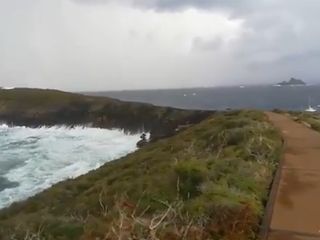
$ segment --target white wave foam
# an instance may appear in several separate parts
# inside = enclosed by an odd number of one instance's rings
[[[15,89],[15,87],[2,87],[3,90],[11,90]]]
[[[0,124],[0,129],[7,129],[8,127],[8,125],[6,124]]]
[[[132,135],[126,135],[123,131],[78,127],[73,128],[59,127],[43,127],[34,129],[23,127],[9,127],[5,125],[0,125],[0,176],[7,178],[11,182],[18,182],[19,186],[12,188],[8,188],[0,192],[0,208],[6,207],[13,202],[25,199],[49,187],[58,182],[69,178],[73,178],[86,173],[91,170],[98,168],[106,162],[116,159],[136,150],[136,142],[139,140],[140,134]]]

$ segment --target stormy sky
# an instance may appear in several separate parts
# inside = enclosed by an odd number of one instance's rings
[[[320,33],[319,22],[320,0],[145,0],[0,0],[0,86],[55,88],[75,91],[129,89],[200,87],[227,85],[274,83],[294,77],[301,78],[310,83],[317,83],[320,75]]]

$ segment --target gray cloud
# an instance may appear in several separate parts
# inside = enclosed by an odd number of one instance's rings
[[[263,0],[255,1],[249,0],[121,0],[27,0],[22,2],[18,0],[0,0],[0,85],[59,88],[69,90],[88,90],[140,88],[157,88],[225,85],[248,83],[263,83],[283,80],[296,75],[304,80],[317,81],[319,74],[320,29],[318,28],[320,3],[318,0]]]
[[[218,38],[211,40],[208,41],[206,40],[201,39],[203,38],[197,37],[193,39],[192,44],[192,49],[196,51],[210,51],[219,50],[221,47],[223,43],[223,40],[220,38]]]
[[[238,1],[240,0],[122,0],[121,3],[130,4],[138,7],[147,8],[151,8],[159,10],[165,10],[174,11],[179,10],[190,7],[194,7],[203,9],[214,8],[218,8],[225,9],[223,8],[232,9],[245,10],[253,9],[255,5],[260,5],[260,3],[256,3],[256,1],[244,0]],[[116,0],[73,0],[76,2],[86,4],[100,4],[105,3],[116,2]],[[266,0],[262,0],[259,2],[263,2]]]
[[[202,9],[226,9],[231,10],[229,9],[240,11],[249,11],[256,7],[258,1],[242,0],[243,1],[235,0],[133,0],[133,3],[137,6],[141,6],[154,8],[160,10],[177,10],[190,7],[194,7]],[[261,0],[262,3],[265,0]]]
[[[145,0],[133,0],[133,3],[138,6],[153,7],[151,8],[170,10],[174,10],[183,8],[188,7],[192,7],[205,8],[205,9],[213,7],[224,7],[236,4],[240,1],[233,1],[234,3],[231,3],[232,1],[226,0],[182,0],[184,1],[178,0],[149,0],[151,1]],[[242,5],[237,5],[240,6]]]

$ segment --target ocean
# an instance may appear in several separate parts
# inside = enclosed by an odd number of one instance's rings
[[[119,130],[112,130],[92,128],[76,127],[72,128],[60,127],[46,127],[38,128],[16,127],[10,127],[6,125],[0,125],[0,208],[8,207],[12,202],[23,200],[51,186],[56,183],[69,178],[74,178],[98,167],[109,161],[122,157],[136,150],[136,143],[140,138],[140,134],[132,135],[127,135],[123,132]]]
[[[275,109],[303,111],[307,108],[309,104],[316,108],[320,109],[318,105],[320,106],[320,85],[314,86],[284,86],[280,87],[274,86],[247,86],[227,87],[205,88],[179,89],[153,90],[118,91],[89,92],[88,95],[101,96],[106,96],[126,101],[143,102],[161,106],[168,106],[186,109],[219,110],[230,109],[253,109],[270,110]]]

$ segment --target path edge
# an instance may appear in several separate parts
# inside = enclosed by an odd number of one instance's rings
[[[269,235],[271,222],[276,198],[280,183],[280,181],[282,173],[282,169],[284,161],[285,150],[287,146],[287,144],[282,132],[279,128],[275,127],[275,126],[268,116],[268,112],[265,112],[266,117],[267,117],[269,122],[276,128],[280,135],[282,140],[282,148],[279,155],[279,163],[276,170],[272,181],[270,185],[270,190],[268,199],[260,227],[258,237],[259,240],[267,240]],[[277,113],[273,113],[271,114],[275,114]]]

